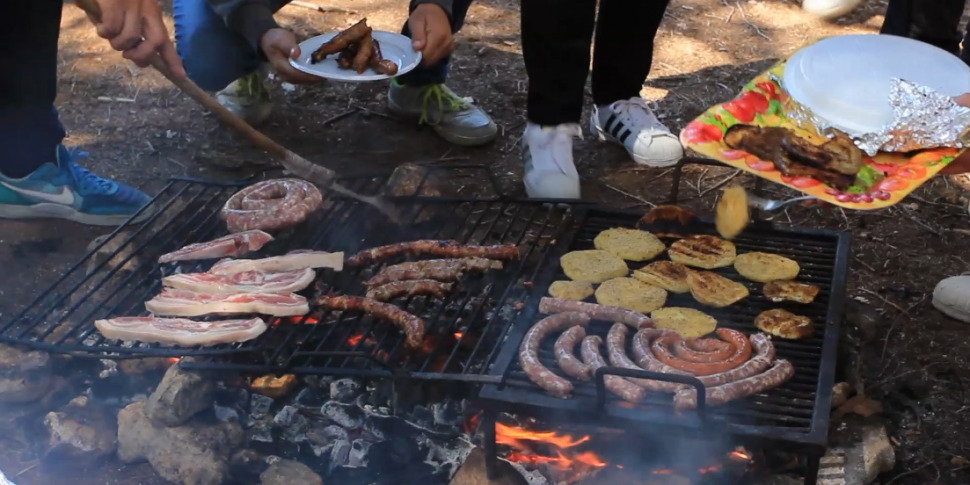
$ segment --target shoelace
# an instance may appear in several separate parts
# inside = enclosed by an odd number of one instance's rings
[[[422,111],[419,120],[419,124],[435,125],[441,122],[440,118],[432,122],[430,114],[431,103],[437,102],[437,111],[440,113],[457,111],[465,109],[470,106],[464,100],[448,90],[441,84],[434,84],[425,87],[421,93],[422,101]]]
[[[115,182],[103,178],[93,173],[88,169],[77,164],[76,161],[87,157],[89,153],[73,148],[68,148],[68,159],[66,162],[78,185],[81,189],[89,193],[107,193],[113,190],[116,186]]]
[[[666,127],[660,122],[644,99],[637,97],[629,100],[617,102],[613,106],[613,110],[621,116],[621,119],[627,118],[631,124],[659,131],[666,131]]]

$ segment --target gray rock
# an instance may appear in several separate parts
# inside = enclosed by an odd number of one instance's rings
[[[229,407],[214,405],[213,410],[216,417],[220,422],[229,422],[231,421],[238,422],[240,418],[238,412],[234,409]]]
[[[291,405],[286,405],[274,416],[274,423],[278,426],[285,428],[293,424],[295,417],[299,415],[299,409]]]
[[[274,402],[272,398],[259,394],[251,394],[250,405],[250,414],[253,419],[258,419],[267,416]]]
[[[275,457],[271,457],[266,460],[271,464],[260,476],[261,485],[323,485],[322,478],[307,466],[297,461],[282,459]]]
[[[349,435],[347,431],[340,426],[332,425],[310,429],[307,433],[309,439],[312,443],[320,445],[327,445],[332,444],[336,441],[341,440],[348,440]]]
[[[197,413],[213,406],[215,385],[212,380],[196,372],[181,369],[179,365],[172,365],[167,371],[156,389],[149,398],[146,408],[147,415],[157,424],[170,427],[182,425]]]
[[[361,392],[361,384],[352,378],[345,378],[334,381],[330,385],[330,399],[343,403],[351,403]]]
[[[69,459],[73,462],[93,462],[112,454],[117,446],[117,428],[116,417],[100,406],[90,405],[87,396],[81,396],[72,400],[62,411],[49,413],[45,416],[44,423],[48,433],[48,442],[45,458],[53,460]]]
[[[233,454],[229,461],[230,472],[236,483],[242,483],[246,484],[259,482],[259,475],[265,471],[269,466],[266,462],[264,457],[254,450],[242,449]]]
[[[194,419],[181,426],[171,427],[158,426],[147,416],[146,403],[139,402],[130,405],[120,411],[118,417],[118,458],[126,464],[147,460],[158,474],[167,480],[184,485],[220,485],[226,480],[228,473],[228,457],[243,442],[243,431],[237,422],[208,424],[199,419]]]
[[[330,400],[321,407],[321,413],[324,417],[337,424],[347,429],[352,430],[362,427],[364,415],[361,409],[353,405],[341,404]]]
[[[40,351],[26,351],[7,345],[0,345],[0,403],[24,403],[34,401],[44,396],[51,384],[51,362],[48,354]]]
[[[351,449],[351,442],[346,440],[338,440],[333,443],[330,460],[330,471],[332,471],[339,467],[347,466]]]
[[[361,439],[355,439],[351,444],[351,449],[349,453],[347,466],[355,468],[367,466],[367,454],[372,444],[370,441]]]
[[[265,421],[261,421],[254,424],[247,432],[248,441],[259,443],[273,443],[274,439],[272,431],[272,427],[270,423]]]

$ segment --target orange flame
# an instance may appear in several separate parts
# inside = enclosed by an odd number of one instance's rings
[[[518,428],[496,423],[496,443],[510,446],[515,449],[505,458],[513,462],[547,466],[552,472],[565,473],[569,477],[578,479],[593,470],[606,467],[607,463],[594,453],[590,451],[569,453],[569,449],[591,440],[588,435],[577,439],[570,435],[560,434],[550,431],[534,431]],[[531,444],[542,443],[556,448],[553,455],[543,455],[535,452],[526,442]]]
[[[169,365],[173,365],[177,363],[181,360],[182,357],[171,357],[167,359]]]
[[[590,440],[590,436],[585,436],[575,441],[571,435],[559,435],[552,431],[546,432],[539,432],[506,426],[500,423],[496,423],[496,442],[499,444],[506,444],[514,447],[525,448],[521,445],[520,440],[543,442],[551,444],[560,448],[570,448]]]
[[[453,334],[456,340],[460,340],[462,338],[463,334],[462,332],[454,332],[454,334]]]
[[[299,324],[316,324],[320,322],[317,318],[299,315],[297,316],[288,317],[284,318],[278,318],[273,321],[272,325],[277,325],[282,323]]]

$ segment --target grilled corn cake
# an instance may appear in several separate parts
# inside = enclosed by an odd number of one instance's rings
[[[726,307],[749,296],[749,291],[744,285],[709,271],[700,271],[690,270],[687,279],[692,296],[700,303],[715,307]]]
[[[818,286],[789,280],[775,280],[769,282],[764,285],[763,292],[768,299],[775,302],[789,301],[806,304],[813,302],[820,290]]]
[[[715,236],[705,235],[694,235],[687,238],[679,240],[673,243],[668,250],[668,254],[671,260],[685,265],[705,269],[711,269],[729,266],[733,263],[737,255],[735,244]]]
[[[690,308],[674,307],[666,307],[653,311],[650,315],[656,327],[675,331],[682,337],[686,339],[695,338],[699,338],[712,332],[716,329],[717,321],[711,316],[698,310]]]
[[[786,339],[801,339],[811,337],[814,332],[814,326],[812,322],[808,317],[797,315],[783,309],[772,309],[760,313],[755,319],[755,326],[759,329],[774,336]]]
[[[749,223],[750,213],[747,201],[747,195],[743,187],[739,186],[733,186],[725,189],[716,207],[715,224],[718,233],[724,238],[730,240],[740,234]]]
[[[649,313],[663,306],[666,301],[667,293],[664,289],[647,284],[632,278],[614,278],[603,283],[596,289],[595,294],[597,303],[605,305],[615,306],[643,313]]]
[[[645,283],[662,288],[673,293],[685,293],[689,291],[689,287],[687,283],[687,276],[688,268],[683,264],[670,261],[656,261],[640,269],[634,271],[633,277]]]
[[[652,259],[664,251],[666,247],[657,237],[649,232],[636,229],[620,228],[612,228],[601,232],[593,239],[594,247],[608,252],[626,260],[640,262]]]
[[[584,281],[592,283],[600,283],[609,279],[627,276],[629,272],[629,268],[621,258],[608,252],[600,250],[581,250],[567,253],[561,257],[560,264],[566,276],[575,281]]]
[[[585,281],[554,281],[550,286],[548,290],[549,295],[554,298],[581,301],[593,295],[594,291],[592,284]]]
[[[796,261],[776,254],[761,252],[750,252],[738,255],[734,262],[734,267],[737,272],[749,280],[764,283],[775,280],[788,280],[796,278],[800,271],[800,266]]]

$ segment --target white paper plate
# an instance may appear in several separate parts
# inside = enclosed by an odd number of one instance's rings
[[[893,121],[893,113],[889,98],[892,77],[899,78],[927,86],[945,95],[954,96],[970,91],[970,68],[958,57],[932,45],[902,37],[878,34],[862,34],[841,36],[824,39],[795,53],[787,62],[783,76],[784,87],[794,100],[802,104],[837,128],[855,134],[874,132]]]
[[[402,75],[412,70],[420,64],[422,57],[421,52],[413,50],[411,38],[391,32],[372,30],[372,37],[380,43],[383,58],[394,62],[398,67],[398,72],[393,76],[379,74],[370,68],[360,74],[353,70],[340,68],[336,62],[337,54],[333,54],[322,61],[315,64],[311,63],[310,57],[321,45],[336,36],[339,32],[334,32],[314,37],[306,40],[300,44],[301,56],[296,60],[290,59],[291,65],[300,71],[328,79],[351,82],[358,82],[382,80]]]

